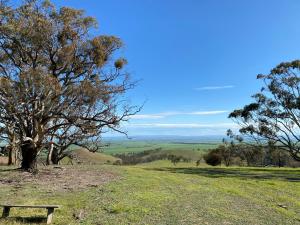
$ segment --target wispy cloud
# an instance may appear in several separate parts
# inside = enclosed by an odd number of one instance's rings
[[[164,118],[165,116],[153,114],[136,114],[138,115],[134,115],[130,116],[130,118],[135,119],[157,119]]]
[[[187,113],[184,115],[214,115],[226,113],[230,112],[227,110],[217,110],[215,111],[199,111]]]
[[[233,128],[237,127],[237,125],[233,123],[212,123],[208,124],[196,123],[132,123],[134,124],[130,124],[126,125],[129,127],[140,128]]]
[[[225,85],[223,86],[207,86],[196,88],[195,89],[199,91],[209,90],[213,90],[228,89],[236,87],[233,85]]]
[[[230,111],[226,110],[216,110],[212,111],[202,111],[184,112],[180,112],[174,111],[168,112],[164,112],[153,114],[139,114],[131,116],[132,119],[159,119],[164,118],[170,116],[187,115],[215,115],[220,114],[227,113]]]

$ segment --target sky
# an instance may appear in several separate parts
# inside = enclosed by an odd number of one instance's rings
[[[137,115],[132,117],[129,123],[123,124],[122,128],[128,132],[129,136],[142,135],[180,135],[184,136],[219,135],[224,135],[228,128],[238,129],[228,117],[229,112],[251,102],[251,96],[259,90],[262,84],[256,80],[256,75],[260,73],[267,73],[275,66],[281,62],[299,59],[300,47],[299,43],[300,39],[300,0],[253,0],[249,1],[233,0],[111,0],[91,0],[87,1],[79,0],[54,1],[54,3],[85,10],[87,15],[96,17],[99,23],[97,33],[117,36],[121,38],[125,44],[121,52],[128,60],[129,64],[126,69],[132,76],[134,80],[139,80],[138,86],[128,93],[132,104],[138,105],[146,102],[141,112]]]

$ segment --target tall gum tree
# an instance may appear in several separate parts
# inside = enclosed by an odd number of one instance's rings
[[[37,157],[51,136],[59,136],[61,131],[68,128],[69,132],[73,131],[80,136],[80,140],[93,140],[106,130],[111,129],[122,132],[119,128],[121,122],[127,119],[138,111],[138,107],[130,106],[125,96],[126,91],[134,87],[135,83],[130,80],[129,75],[122,69],[126,62],[124,58],[116,59],[115,52],[122,47],[122,42],[118,37],[105,35],[93,36],[91,31],[96,27],[97,23],[94,18],[85,16],[83,11],[65,7],[57,9],[50,1],[27,0],[20,7],[11,7],[9,1],[1,1],[0,6],[0,123],[3,129],[8,123],[18,141],[22,157],[21,168],[33,172],[37,171]]]
[[[241,126],[240,133],[244,136],[252,137],[256,142],[274,145],[280,149],[288,151],[295,160],[300,161],[300,60],[294,60],[296,61],[282,63],[271,70],[270,73],[265,75],[260,74],[256,77],[263,81],[264,85],[261,90],[253,96],[254,101],[240,109],[235,110],[228,116]]]

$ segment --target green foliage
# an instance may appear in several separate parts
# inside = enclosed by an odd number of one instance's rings
[[[218,164],[220,158],[222,163],[226,166],[230,166],[234,165],[239,166],[258,166],[262,167],[267,166],[276,166],[281,167],[285,166],[290,167],[299,167],[300,163],[294,159],[286,152],[276,146],[267,145],[263,146],[240,143],[241,144],[226,143],[221,145],[216,148],[209,151],[204,157],[205,161],[210,165]]]
[[[183,156],[174,155],[170,154],[172,155],[168,155],[167,158],[169,160],[175,165],[180,162],[191,162],[191,159],[189,158],[187,158]]]
[[[256,78],[263,81],[263,86],[260,91],[252,96],[253,102],[244,106],[243,108],[234,110],[233,112],[229,114],[229,118],[232,118],[240,127],[239,131],[241,135],[253,138],[254,141],[260,143],[270,143],[278,146],[289,153],[295,160],[300,161],[300,151],[299,144],[300,140],[299,135],[300,124],[299,115],[300,109],[299,105],[300,101],[300,94],[299,90],[300,86],[300,60],[293,60],[295,61],[281,63],[270,71],[270,73],[264,75],[260,73]]]

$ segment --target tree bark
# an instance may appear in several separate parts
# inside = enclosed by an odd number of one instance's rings
[[[17,163],[17,158],[18,150],[16,144],[16,138],[13,132],[10,132],[10,143],[7,148],[8,150],[8,165],[16,165]]]
[[[54,147],[53,149],[52,158],[52,162],[54,165],[58,165],[61,159],[63,158],[60,154],[60,152],[58,148]]]
[[[52,164],[52,160],[53,154],[54,144],[52,143],[51,142],[50,147],[47,157],[47,163],[46,161],[47,165],[51,165]]]
[[[37,165],[37,154],[38,150],[37,149],[31,141],[26,141],[21,147],[22,158],[21,169],[22,169],[29,172],[34,173],[38,172]]]
[[[15,150],[12,146],[8,146],[7,148],[8,152],[8,166],[13,165],[15,164],[14,160],[15,162]]]

